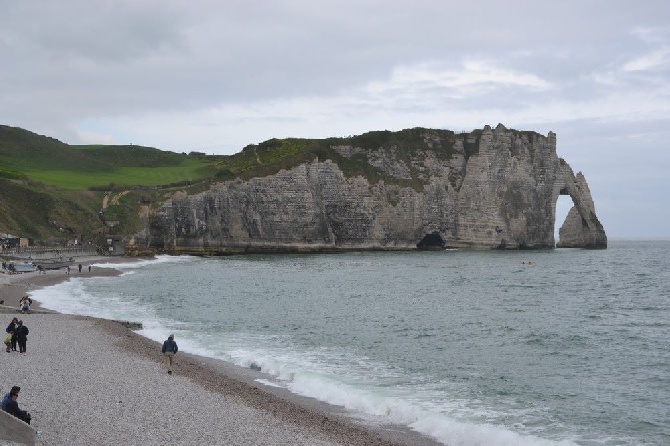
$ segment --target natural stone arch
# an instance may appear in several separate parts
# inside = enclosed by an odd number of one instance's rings
[[[555,221],[556,203],[559,195],[567,195],[571,197],[573,205],[559,231],[559,240],[555,247],[564,248],[607,248],[607,238],[603,227],[596,215],[594,203],[587,183],[581,171],[575,175],[565,160],[559,159],[560,165],[554,189],[552,209]]]

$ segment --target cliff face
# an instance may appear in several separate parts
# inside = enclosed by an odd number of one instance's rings
[[[444,134],[428,130],[421,134],[423,148],[407,151],[393,145],[366,150],[349,144],[331,148],[343,159],[364,159],[385,178],[373,182],[361,176],[346,177],[335,162],[317,159],[267,177],[230,181],[214,185],[208,191],[195,195],[178,194],[158,208],[145,210],[146,229],[131,241],[139,250],[150,249],[172,253],[217,254],[244,252],[303,252],[372,249],[463,248],[486,249],[537,249],[554,247],[555,206],[559,195],[570,195],[575,205],[561,231],[569,241],[564,246],[604,248],[607,242],[603,227],[598,220],[587,184],[582,174],[575,176],[569,166],[556,156],[556,138],[552,132],[546,137],[536,133],[512,131],[499,124],[495,131],[487,126],[481,131],[445,138]]]

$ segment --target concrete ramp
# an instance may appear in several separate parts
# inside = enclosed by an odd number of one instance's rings
[[[36,430],[29,425],[15,417],[1,410],[0,411],[0,444],[8,444],[3,442],[3,440],[14,443],[29,445],[35,445],[37,434]]]

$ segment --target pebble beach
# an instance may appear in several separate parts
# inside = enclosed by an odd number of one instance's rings
[[[258,385],[246,375],[237,373],[231,365],[179,351],[173,375],[168,375],[162,363],[159,343],[140,336],[117,321],[39,311],[39,302],[34,302],[32,314],[19,314],[18,300],[31,290],[55,284],[69,278],[63,271],[50,271],[46,274],[30,273],[12,275],[0,274],[0,299],[4,299],[4,328],[15,315],[30,329],[26,354],[2,352],[3,358],[0,362],[0,391],[4,396],[14,384],[22,387],[18,405],[32,414],[32,425],[38,432],[36,445],[118,445],[122,444],[171,445],[386,445],[416,444],[417,437],[401,430],[371,428],[322,408],[318,404],[275,393]],[[92,275],[113,275],[119,272],[108,268],[93,269]]]

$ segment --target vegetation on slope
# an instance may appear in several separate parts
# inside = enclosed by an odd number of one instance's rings
[[[103,146],[99,145],[71,146],[50,138],[12,127],[0,125],[0,177],[13,178],[24,176],[44,184],[66,189],[80,190],[111,185],[128,185],[155,186],[186,181],[196,181],[210,177],[215,173],[212,159],[191,156],[140,146]]]
[[[26,181],[0,179],[0,231],[35,239],[44,240],[51,238],[62,239],[72,238],[74,234],[83,234],[90,239],[100,234],[104,228],[102,222],[96,218],[100,203],[99,197],[92,192],[74,194],[56,189],[47,189],[42,185]]]
[[[0,126],[0,233],[8,233],[41,240],[53,239],[70,239],[77,235],[90,239],[112,234],[130,234],[140,229],[137,214],[142,203],[164,199],[172,190],[171,186],[186,186],[207,180],[215,174],[214,159],[170,152],[147,147],[135,146],[70,146],[57,140],[14,127]],[[105,225],[100,213],[105,192],[125,189],[133,191],[121,203],[113,204],[102,214],[106,220],[114,220],[114,226]]]
[[[459,136],[450,131],[419,128],[413,128],[396,132],[386,131],[375,131],[356,136],[320,139],[300,139],[296,138],[272,139],[256,145],[249,145],[239,153],[229,156],[220,157],[216,179],[223,180],[238,178],[247,179],[257,176],[266,176],[315,159],[334,161],[347,177],[363,176],[373,183],[383,180],[389,183],[421,188],[416,180],[400,180],[389,175],[370,164],[365,153],[358,153],[350,157],[344,157],[334,147],[347,146],[363,149],[363,151],[375,151],[380,149],[393,150],[398,159],[406,161],[408,166],[412,166],[411,159],[419,151],[430,150],[435,156],[448,159],[456,153],[454,145]],[[466,154],[470,156],[476,153],[481,131],[470,133],[466,143]],[[411,176],[417,178],[416,172]]]

